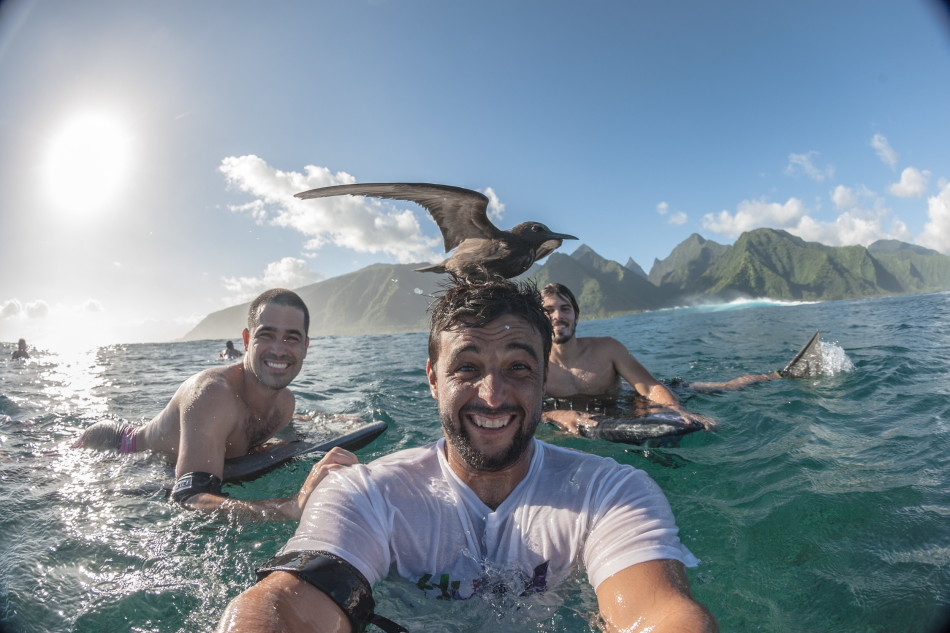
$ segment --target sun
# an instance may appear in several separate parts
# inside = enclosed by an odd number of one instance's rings
[[[105,112],[86,112],[69,118],[51,137],[43,172],[45,192],[55,207],[66,215],[87,218],[106,209],[116,198],[129,175],[132,155],[130,137],[119,118]]]

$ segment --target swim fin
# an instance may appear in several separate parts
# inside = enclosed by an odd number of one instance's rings
[[[820,331],[816,331],[814,335],[789,363],[786,367],[778,372],[782,378],[801,378],[818,376],[822,375],[823,368],[820,335]]]

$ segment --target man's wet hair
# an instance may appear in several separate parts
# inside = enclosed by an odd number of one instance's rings
[[[510,315],[522,318],[541,335],[543,349],[543,360],[545,368],[552,344],[553,329],[549,319],[542,308],[540,295],[535,284],[529,281],[516,282],[508,280],[496,279],[481,283],[457,283],[449,286],[430,307],[430,332],[428,340],[428,353],[430,362],[435,363],[438,357],[440,333],[467,327],[481,328],[500,317]]]
[[[252,301],[249,307],[247,324],[248,330],[253,331],[255,326],[259,323],[260,312],[263,306],[269,304],[273,304],[282,305],[299,309],[303,312],[304,318],[304,334],[308,336],[309,330],[310,317],[308,308],[304,301],[293,291],[281,288],[275,288],[266,291],[261,294]]]
[[[571,290],[562,284],[558,283],[548,283],[541,291],[541,298],[554,294],[568,299],[572,305],[575,315],[579,316],[580,312],[578,303]]]

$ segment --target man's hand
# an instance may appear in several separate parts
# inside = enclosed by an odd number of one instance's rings
[[[706,416],[688,411],[684,408],[677,411],[683,418],[691,422],[702,424],[703,428],[707,431],[712,431],[718,428],[718,423],[714,420]]]
[[[597,426],[599,419],[597,415],[581,411],[565,410],[553,410],[542,412],[542,421],[552,424],[561,430],[576,435],[581,435],[580,427],[593,427]]]
[[[303,510],[310,496],[319,483],[332,471],[350,466],[359,462],[358,457],[352,453],[339,447],[334,447],[318,462],[313,467],[296,497],[299,515],[302,515]]]

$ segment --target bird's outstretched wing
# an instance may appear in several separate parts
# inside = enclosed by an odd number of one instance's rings
[[[442,232],[446,253],[468,238],[495,238],[502,232],[487,219],[488,198],[477,191],[452,186],[424,183],[367,183],[324,187],[295,194],[295,198],[306,199],[348,194],[411,201],[416,203],[428,210]]]

